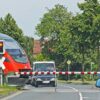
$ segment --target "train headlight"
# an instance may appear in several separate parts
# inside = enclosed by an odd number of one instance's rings
[[[43,81],[39,78],[37,78],[37,81]]]
[[[27,66],[25,66],[25,69],[27,69]]]

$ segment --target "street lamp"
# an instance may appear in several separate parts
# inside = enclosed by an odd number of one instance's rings
[[[70,60],[67,61],[68,67],[68,72],[70,71],[70,67],[69,69],[71,62]],[[68,75],[68,81],[70,78],[68,73]]]

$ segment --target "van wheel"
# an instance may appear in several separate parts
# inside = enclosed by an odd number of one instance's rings
[[[54,87],[57,85],[53,84],[51,85]]]
[[[32,81],[29,83],[33,86],[35,86],[34,82]]]
[[[35,83],[35,87],[38,87],[38,83],[36,81]]]
[[[54,81],[52,84],[53,87],[56,87],[57,85],[57,83],[56,85]]]
[[[35,87],[38,87],[38,84],[36,84]]]

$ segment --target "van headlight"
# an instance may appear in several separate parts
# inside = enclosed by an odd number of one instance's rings
[[[37,81],[43,81],[39,78],[37,78]]]
[[[55,81],[55,78],[52,78],[51,81]]]

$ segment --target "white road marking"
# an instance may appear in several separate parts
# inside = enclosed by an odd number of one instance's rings
[[[81,100],[83,100],[82,93],[77,89],[70,86],[60,85],[61,86],[73,89],[75,92],[78,92],[80,99]]]
[[[84,99],[88,99],[90,97],[83,97]]]
[[[80,100],[83,100],[82,94],[83,93],[79,92]]]
[[[24,92],[22,91],[18,91],[20,92],[17,92],[9,96],[5,97],[1,99],[0,100],[8,100],[9,98],[9,100],[14,97]]]

